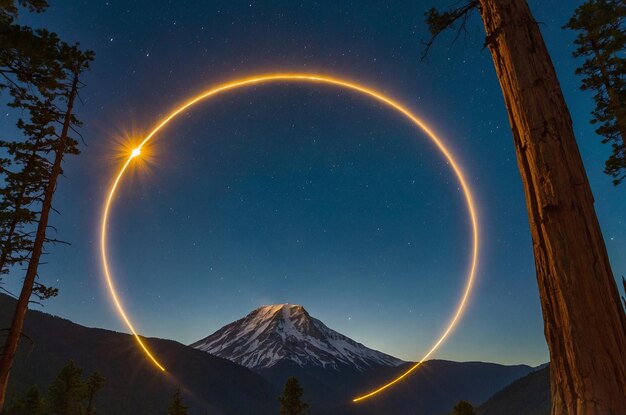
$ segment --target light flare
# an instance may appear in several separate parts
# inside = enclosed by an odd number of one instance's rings
[[[443,142],[426,123],[397,101],[369,87],[344,79],[324,75],[300,73],[275,73],[258,75],[223,83],[198,95],[181,105],[160,121],[156,126],[130,154],[115,177],[111,186],[102,211],[101,232],[101,256],[104,275],[114,304],[123,320],[148,358],[161,370],[165,369],[137,333],[118,296],[108,263],[107,246],[107,226],[112,202],[121,181],[132,160],[141,155],[141,148],[175,117],[195,104],[218,94],[246,86],[270,82],[297,82],[320,83],[336,86],[361,93],[398,111],[424,132],[445,158],[453,170],[463,192],[472,228],[472,248],[465,286],[459,302],[453,315],[446,328],[428,352],[413,366],[391,381],[369,392],[354,398],[353,402],[363,401],[385,390],[403,379],[416,369],[437,350],[457,325],[465,309],[472,290],[477,268],[479,244],[479,235],[477,213],[470,188],[461,168]]]

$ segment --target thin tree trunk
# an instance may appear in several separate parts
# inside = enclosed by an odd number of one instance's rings
[[[570,116],[554,69],[539,29],[525,0],[480,0],[480,10],[486,31],[487,39],[508,111],[527,204],[546,336],[551,360],[552,415],[626,415],[626,316],[622,310],[617,288],[593,205],[594,201],[575,139]]]
[[[46,187],[35,239],[31,256],[22,288],[16,307],[7,339],[4,346],[0,360],[0,412],[4,405],[10,372],[18,345],[34,283],[37,275],[40,258],[43,251],[43,246],[46,239],[46,232],[54,194],[58,178],[61,172],[61,166],[66,147],[75,97],[78,89],[78,74],[75,74],[68,99],[64,122],[55,153],[55,157],[48,182]]]
[[[90,394],[88,399],[88,403],[86,408],[85,415],[92,415],[93,409],[93,403],[94,395],[92,394]]]

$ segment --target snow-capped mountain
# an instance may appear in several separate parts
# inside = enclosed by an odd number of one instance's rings
[[[348,365],[360,370],[378,366],[397,366],[403,364],[402,360],[369,348],[329,328],[320,321],[310,316],[302,306],[289,304],[261,306],[253,311],[244,318],[224,326],[213,334],[192,344],[192,347],[232,361],[239,364],[256,370],[270,368],[281,362],[293,362],[302,367],[309,365],[337,369],[342,365]]]

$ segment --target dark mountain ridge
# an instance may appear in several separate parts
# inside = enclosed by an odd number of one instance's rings
[[[385,383],[403,373],[414,364],[369,348],[329,328],[319,320],[314,318],[301,305],[275,304],[257,308],[243,318],[225,326],[209,336],[192,344],[195,348],[223,357],[251,368],[267,379],[277,388],[281,388],[287,378],[291,376],[297,377],[305,390],[305,398],[317,414],[377,414],[391,411],[400,414],[446,414],[460,398],[478,404],[484,401],[501,388],[530,372],[532,368],[524,365],[508,366],[478,362],[454,362],[439,360],[427,361],[409,377],[376,398],[356,405],[351,402],[357,394],[369,391]]]
[[[550,415],[551,409],[549,366],[544,366],[515,381],[497,393],[479,407],[477,411],[478,415]]]
[[[247,414],[261,415],[278,414],[278,397],[288,376],[297,376],[305,390],[305,398],[315,415],[371,415],[383,413],[409,415],[416,414],[445,415],[460,398],[478,404],[488,399],[493,393],[533,370],[525,365],[508,366],[478,362],[427,361],[409,377],[384,393],[361,404],[354,404],[350,401],[356,394],[370,390],[404,371],[412,363],[392,364],[399,360],[361,345],[337,333],[337,351],[347,351],[338,346],[347,344],[366,356],[385,356],[382,363],[371,362],[366,368],[347,361],[323,365],[283,358],[275,364],[252,370],[227,360],[170,340],[146,338],[148,344],[168,369],[165,374],[152,365],[138,348],[132,336],[107,330],[83,327],[68,320],[31,310],[27,315],[24,331],[34,342],[23,340],[12,373],[9,389],[9,397],[24,393],[34,383],[45,389],[71,358],[88,373],[98,370],[108,380],[97,401],[98,412],[104,415],[152,415],[165,413],[169,399],[177,387],[181,387],[190,414],[232,415]],[[0,325],[7,328],[15,303],[13,299],[0,294]],[[355,362],[364,363],[360,356]],[[344,357],[354,355],[339,353]]]
[[[164,373],[150,363],[139,350],[132,336],[107,330],[84,327],[67,320],[29,309],[23,331],[33,342],[22,339],[12,372],[9,387],[9,397],[22,393],[33,384],[37,384],[45,390],[63,366],[72,358],[87,374],[97,370],[106,377],[106,384],[98,398],[97,406],[100,413],[112,415],[151,415],[164,413],[171,396],[178,387],[182,388],[191,413],[229,414],[276,414],[278,410],[277,396],[279,391],[260,375],[227,360],[204,353],[174,341],[152,338],[145,339],[149,346],[159,356],[168,371]],[[0,295],[0,327],[7,327],[16,302],[8,296]]]

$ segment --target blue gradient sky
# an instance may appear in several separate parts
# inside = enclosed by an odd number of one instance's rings
[[[443,329],[460,295],[469,253],[469,230],[463,201],[449,168],[423,135],[398,115],[355,94],[330,87],[276,84],[234,92],[196,107],[164,130],[154,142],[150,163],[125,181],[111,222],[112,259],[122,296],[141,333],[191,343],[265,303],[299,303],[329,326],[371,347],[408,360],[419,359]],[[468,37],[451,44],[452,36],[441,37],[423,62],[421,40],[428,37],[422,14],[437,1],[410,1],[382,7],[380,2],[248,2],[224,1],[193,5],[175,1],[55,1],[43,16],[23,18],[26,23],[44,26],[97,52],[96,61],[86,78],[79,112],[87,145],[82,156],[68,159],[57,197],[59,236],[73,245],[53,247],[41,276],[59,286],[60,296],[46,302],[45,310],[85,325],[125,331],[111,305],[102,280],[97,246],[99,213],[109,180],[116,170],[120,137],[141,135],[178,102],[220,81],[260,72],[286,70],[334,74],[367,83],[399,99],[425,118],[444,138],[461,161],[478,200],[483,241],[476,289],[462,323],[435,357],[450,359],[538,364],[549,360],[545,343],[524,200],[506,113],[489,53],[483,49],[483,32],[477,15],[470,21]],[[626,273],[626,221],[624,205],[626,186],[615,188],[601,170],[609,149],[601,145],[588,122],[592,97],[579,91],[571,45],[573,34],[560,29],[580,1],[530,1],[559,73],[596,200],[596,206],[616,276]]]

